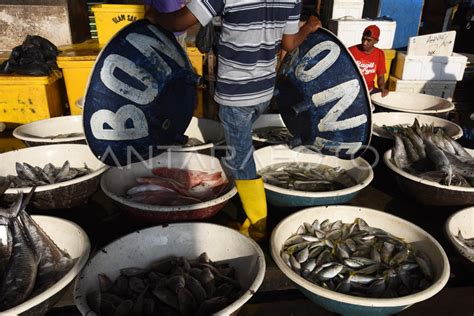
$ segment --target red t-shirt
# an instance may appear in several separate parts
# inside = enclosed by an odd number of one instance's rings
[[[362,50],[361,45],[355,45],[351,47],[350,46],[349,50],[353,56],[356,61],[359,68],[364,77],[370,92],[374,87],[374,80],[376,75],[382,75],[386,73],[385,60],[384,52],[380,49],[374,47],[373,51],[369,54],[367,54]]]

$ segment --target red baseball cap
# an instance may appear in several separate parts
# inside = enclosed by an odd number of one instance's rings
[[[370,37],[376,40],[379,40],[380,30],[376,25],[368,25],[370,26],[366,27],[363,33],[364,36]]]

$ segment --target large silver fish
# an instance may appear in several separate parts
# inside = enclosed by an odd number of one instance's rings
[[[13,240],[9,226],[9,220],[4,217],[0,217],[0,276],[2,276],[7,266],[11,256],[13,244]]]
[[[61,250],[32,218],[23,209],[20,213],[20,217],[21,221],[26,228],[26,233],[31,242],[33,248],[40,259],[38,266],[38,272],[34,294],[40,293],[58,281],[70,268],[73,262],[69,254]]]
[[[453,171],[450,163],[444,152],[435,145],[429,140],[425,138],[424,142],[426,149],[427,157],[432,161],[435,166],[436,170],[443,171],[446,175],[445,184],[450,185],[451,183]]]
[[[38,269],[38,258],[33,250],[29,241],[25,233],[25,227],[19,219],[18,215],[22,208],[23,204],[23,195],[21,192],[18,199],[11,207],[8,213],[0,214],[9,219],[9,227],[11,231],[13,243],[10,259],[0,282],[0,310],[5,310],[15,306],[23,302],[31,293],[34,287]]]

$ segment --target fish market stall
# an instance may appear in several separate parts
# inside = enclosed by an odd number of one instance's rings
[[[446,236],[443,227],[449,216],[460,208],[449,206],[424,206],[403,194],[396,185],[394,178],[390,176],[390,171],[382,162],[374,168],[376,176],[372,182],[347,204],[352,206],[365,207],[382,211],[396,216],[415,224],[435,238],[443,248],[446,253],[451,269],[451,275],[444,288],[437,294],[428,300],[420,302],[397,315],[419,315],[428,313],[436,316],[437,310],[449,309],[460,316],[474,308],[471,298],[474,293],[474,280],[462,262],[462,258]],[[255,294],[241,309],[239,315],[289,315],[292,311],[293,315],[305,315],[309,313],[321,315],[334,315],[308,300],[281,271],[270,257],[270,241],[259,243],[264,253],[266,260],[266,267],[265,276],[261,285]],[[91,241],[93,249],[100,249],[118,238],[150,226],[133,220],[109,201],[102,192],[97,192],[91,202],[78,208],[73,212],[64,211],[59,213],[60,217],[67,218],[77,223],[87,231]],[[225,225],[234,220],[236,212],[241,206],[238,198],[234,197],[213,217],[203,220],[205,222]],[[270,232],[283,219],[301,209],[293,207],[281,207],[270,205],[269,228]],[[71,290],[50,313],[55,314],[79,315],[77,308],[74,304]],[[45,214],[45,211],[35,209],[34,213]]]
[[[5,311],[39,298],[46,315],[150,315],[155,314],[208,315],[214,313],[228,315],[390,315],[436,315],[447,310],[456,316],[473,313],[474,279],[454,241],[470,248],[473,238],[468,215],[451,216],[467,204],[473,204],[455,189],[468,192],[474,184],[472,151],[453,139],[462,135],[457,125],[418,114],[396,124],[381,124],[373,119],[370,97],[362,76],[344,45],[331,33],[322,28],[283,61],[276,82],[276,101],[281,112],[254,126],[255,137],[268,144],[274,138],[276,145],[263,147],[253,153],[266,193],[268,209],[266,235],[258,243],[234,229],[246,220],[235,184],[225,158],[223,130],[218,122],[192,117],[199,80],[181,47],[166,33],[142,19],[120,30],[103,49],[93,67],[84,96],[80,130],[87,145],[70,144],[42,145],[0,155],[9,165],[0,169],[0,216],[1,265],[4,272],[0,289],[8,300],[0,300],[0,310]],[[416,184],[447,189],[453,194],[423,191],[401,184],[390,164],[420,180]],[[66,138],[76,131],[63,129],[51,131],[41,127],[26,129],[26,134],[36,133],[39,138]],[[389,150],[379,148],[372,140],[374,123],[384,131]],[[54,230],[73,221],[81,230],[68,229],[66,234],[72,245],[82,239],[82,250],[69,247],[68,239]],[[15,262],[24,263],[27,278],[17,272]],[[48,225],[44,215],[56,217],[56,225]],[[12,279],[24,287],[9,289]],[[48,294],[60,299],[53,307]],[[38,225],[46,231],[37,239]],[[28,216],[39,222],[33,225]]]
[[[318,301],[315,305],[301,293],[286,271],[276,261],[270,237],[258,244],[265,256],[265,275],[258,289],[236,314],[245,315],[331,314],[323,308],[343,313],[347,303],[371,305],[370,299],[357,297],[366,294],[374,295],[376,308],[361,311],[377,315],[397,311],[402,315],[437,314],[433,311],[449,308],[453,313],[462,314],[473,309],[474,303],[466,298],[474,294],[474,282],[460,261],[459,253],[450,244],[443,230],[447,217],[459,208],[451,205],[426,207],[402,192],[390,170],[380,159],[373,161],[363,149],[371,143],[372,119],[368,92],[354,79],[348,89],[360,106],[348,109],[349,123],[339,124],[328,113],[314,110],[307,96],[297,105],[293,105],[293,90],[285,90],[285,80],[295,80],[292,85],[307,88],[313,84],[310,72],[306,74],[305,83],[298,82],[296,73],[305,65],[283,64],[286,77],[278,83],[282,105],[281,118],[295,141],[284,152],[293,154],[289,160],[278,160],[275,154],[267,153],[272,159],[255,159],[268,188],[282,186],[294,195],[311,193],[320,194],[321,211],[330,219],[330,225],[321,217],[319,223],[304,226],[304,232],[295,227],[286,237],[299,242],[284,249],[291,268],[319,282],[314,293],[329,293],[338,308],[331,308]],[[139,263],[141,270],[108,271],[103,267],[102,284],[121,284],[126,277],[134,282],[128,283],[135,296],[121,301],[115,300],[111,308],[130,309],[154,295],[163,309],[173,308],[184,312],[192,308],[199,310],[211,303],[204,299],[208,279],[200,278],[203,271],[193,270],[193,265],[204,263],[197,257],[204,251],[219,261],[218,248],[243,260],[249,256],[238,252],[246,242],[236,242],[223,231],[212,235],[204,230],[195,231],[194,239],[201,241],[189,252],[183,250],[192,241],[188,234],[202,223],[174,224],[170,221],[196,221],[196,217],[157,219],[165,224],[156,226],[157,221],[139,219],[128,211],[121,211],[124,206],[156,216],[171,213],[183,215],[190,207],[210,203],[216,199],[225,198],[225,204],[211,216],[201,216],[199,222],[235,227],[235,223],[242,222],[242,204],[226,181],[231,182],[223,165],[217,163],[222,156],[204,158],[199,152],[150,151],[150,145],[165,145],[181,139],[191,119],[191,111],[186,107],[179,118],[172,115],[165,101],[159,113],[144,100],[133,110],[120,99],[105,106],[94,100],[109,93],[103,83],[93,76],[94,87],[85,94],[84,125],[87,142],[96,156],[104,156],[111,147],[116,156],[103,157],[106,164],[115,165],[102,178],[102,191],[98,191],[87,205],[78,206],[77,212],[57,213],[79,223],[87,231],[95,250],[91,264],[109,268],[106,258],[130,245],[118,246],[123,241],[145,238],[124,261]],[[75,291],[92,293],[85,304],[82,294],[79,298],[69,292],[52,312],[75,315],[90,309],[97,311],[97,284],[83,280],[77,281]],[[268,198],[268,231],[278,231],[280,225],[307,206],[276,203]],[[149,267],[151,253],[142,254],[140,248],[150,247],[168,263],[167,268],[156,278],[156,267]],[[105,129],[106,124],[113,126],[125,125],[136,138],[129,137],[119,128],[120,143],[110,140],[110,129]],[[167,234],[154,234],[153,243],[146,238],[150,231],[171,231],[177,226],[190,224],[189,228],[171,239]],[[435,128],[419,128],[421,133],[426,132],[438,142],[449,142],[441,128],[431,135]],[[349,78],[338,76],[324,80],[329,86],[312,87],[323,91]],[[142,278],[153,279],[159,284],[152,294],[144,291]],[[223,298],[207,294],[206,298],[216,304],[214,311],[224,309]],[[337,196],[334,202],[348,205],[328,206],[324,199],[338,191],[348,193]],[[184,259],[170,259],[170,243],[176,255],[190,254]],[[202,247],[208,239],[219,244],[208,251]],[[419,139],[408,132],[399,132],[405,137],[411,142]],[[226,303],[239,300],[230,290]],[[158,113],[159,120],[147,119],[146,125],[137,123]],[[117,293],[106,289],[101,293],[109,298]],[[132,123],[127,125],[122,113],[129,113]],[[104,111],[119,113],[113,121]],[[218,269],[212,276],[225,281]],[[93,73],[99,74],[101,62],[100,58]],[[457,306],[451,306],[451,300],[456,294]],[[200,279],[197,283],[188,277],[193,274]],[[401,136],[396,136],[397,141],[408,144]],[[338,303],[337,295],[343,295],[344,301]],[[270,152],[272,147],[264,147],[261,152]],[[288,200],[289,193],[285,191],[282,200]],[[169,78],[172,91],[175,78]],[[302,212],[313,215],[313,208]],[[197,284],[193,291],[185,286]],[[332,35],[324,33],[325,39],[330,40]],[[349,58],[344,61],[349,65],[354,61]],[[155,243],[166,245],[160,250]],[[134,153],[123,150],[134,147]],[[185,91],[179,98],[189,97]],[[185,300],[194,294],[194,300]],[[311,115],[298,115],[309,111]],[[234,288],[218,283],[224,288]],[[306,47],[298,52],[304,54]],[[317,167],[309,164],[319,162]],[[330,128],[337,123],[339,128]],[[246,272],[253,271],[253,265]]]

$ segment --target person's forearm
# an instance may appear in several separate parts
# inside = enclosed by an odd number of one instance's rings
[[[377,75],[377,84],[380,89],[385,89],[385,83],[384,74],[380,75]]]
[[[185,7],[181,8],[180,10],[168,13],[161,13],[150,7],[150,8],[146,10],[145,16],[151,23],[159,25],[165,29],[172,32],[179,32],[184,31],[192,25],[198,21],[193,17],[194,16],[190,17],[189,10]],[[194,22],[190,19],[194,18]]]
[[[298,47],[306,38],[311,32],[312,34],[312,29],[308,26],[305,23],[300,29],[298,33],[291,37],[291,39],[289,40],[282,41],[282,49],[288,52],[290,52],[294,49]]]

